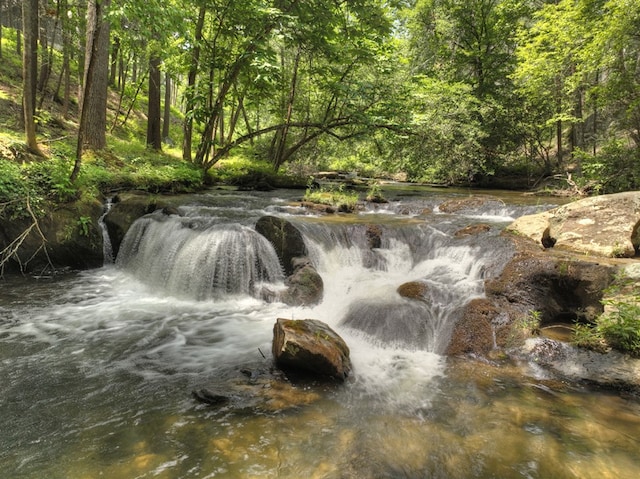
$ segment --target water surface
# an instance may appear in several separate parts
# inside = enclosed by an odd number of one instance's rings
[[[185,217],[165,219],[165,226],[152,223],[145,234],[158,235],[138,243],[139,252],[118,263],[94,270],[51,277],[6,277],[0,287],[0,477],[15,478],[496,478],[636,478],[640,470],[640,405],[637,398],[567,382],[533,366],[501,360],[494,362],[442,357],[456,314],[468,299],[483,296],[483,279],[497,273],[510,254],[498,236],[500,229],[518,215],[548,206],[512,202],[450,216],[437,212],[442,192],[401,200],[336,222],[306,215],[289,201],[297,195],[213,192],[192,198],[180,208]],[[229,241],[249,245],[269,262],[263,243],[253,243],[252,226],[261,214],[286,215],[304,232],[311,258],[325,281],[325,300],[311,309],[266,302],[245,285],[217,287],[212,267],[220,264],[219,240],[233,231]],[[355,374],[344,386],[274,380],[270,357],[272,329],[277,317],[321,319],[331,325],[350,345]],[[429,300],[417,306],[396,294],[397,286],[412,279],[429,283]],[[201,387],[222,392],[231,398],[227,404],[216,408],[196,402],[190,392]],[[491,224],[491,231],[477,237],[454,239],[458,228],[480,221]],[[373,223],[383,227],[382,244],[373,250],[366,247],[365,225]],[[248,283],[263,282],[282,288],[282,277],[270,273]],[[253,274],[245,264],[235,276]],[[146,247],[155,247],[156,264]]]

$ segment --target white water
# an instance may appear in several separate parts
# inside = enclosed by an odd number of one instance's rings
[[[244,198],[239,220],[223,205],[197,204],[180,208],[187,218],[145,218],[133,228],[116,265],[48,280],[20,280],[2,285],[0,313],[0,477],[72,479],[90,477],[138,478],[263,477],[389,478],[404,477],[549,477],[602,477],[603,471],[616,471],[617,477],[633,477],[635,444],[630,431],[617,435],[598,425],[612,422],[605,415],[581,419],[593,401],[595,410],[627,411],[626,422],[633,425],[640,412],[622,401],[567,396],[566,405],[539,396],[539,390],[503,378],[482,367],[477,377],[453,372],[441,352],[460,307],[472,297],[483,295],[482,282],[503,263],[499,238],[494,233],[456,240],[452,234],[468,220],[442,215],[420,222],[390,221],[368,214],[365,223],[352,225],[326,224],[318,219],[291,217],[305,233],[312,259],[325,282],[324,301],[311,309],[264,302],[253,294],[261,280],[279,288],[282,278],[269,246],[255,236],[251,226],[263,212],[288,214],[281,201]],[[244,396],[248,381],[239,369],[268,370],[273,323],[277,317],[321,319],[331,325],[350,345],[354,377],[338,389],[293,388],[294,394],[320,396],[313,404],[294,408],[253,403]],[[195,403],[189,392],[200,387],[220,388],[233,397],[232,407],[213,411]],[[399,298],[398,285],[415,279],[429,285],[425,303]],[[382,244],[372,251],[366,245],[365,225],[374,221],[382,224]],[[617,450],[588,442],[604,433],[620,446]],[[240,282],[223,280],[232,266]],[[392,331],[410,331],[393,338]],[[347,316],[360,319],[345,325]]]

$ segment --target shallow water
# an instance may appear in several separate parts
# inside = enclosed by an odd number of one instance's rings
[[[636,478],[640,470],[640,404],[636,398],[566,382],[526,364],[449,359],[437,354],[439,341],[449,333],[448,319],[463,295],[482,295],[482,278],[500,265],[481,238],[452,241],[453,231],[485,214],[496,231],[524,208],[454,215],[424,214],[423,209],[437,207],[438,197],[408,200],[362,216],[388,227],[388,238],[374,260],[357,245],[357,231],[319,225],[319,218],[291,218],[305,223],[311,254],[326,283],[325,302],[313,308],[294,308],[278,303],[267,303],[245,292],[196,298],[121,265],[47,278],[6,278],[0,286],[0,477],[15,478],[487,478]],[[276,317],[321,319],[333,326],[350,346],[355,375],[342,386],[273,380],[270,357],[272,329]],[[423,310],[430,323],[421,346],[401,335],[391,342],[384,331],[346,327],[342,321],[355,305],[374,297],[385,304],[404,305],[393,293],[399,282],[428,278],[443,304]],[[292,215],[289,198],[228,193],[213,193],[182,208],[191,218],[211,217],[249,227],[264,213]],[[218,408],[195,402],[190,391],[205,387],[228,395],[231,402]],[[494,232],[488,234],[485,242],[494,246],[498,240]],[[422,228],[417,236],[405,228]],[[415,312],[397,320],[409,321]]]

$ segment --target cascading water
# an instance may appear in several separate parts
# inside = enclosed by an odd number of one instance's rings
[[[341,318],[340,324],[368,335],[372,341],[385,345],[443,353],[446,348],[458,313],[469,300],[483,295],[483,283],[488,264],[497,269],[496,263],[500,257],[500,240],[494,237],[494,249],[488,252],[479,246],[454,238],[451,232],[425,224],[389,227],[374,225],[376,242],[372,246],[371,225],[336,225],[296,221],[297,226],[303,231],[313,261],[325,281],[325,297],[332,305],[332,315]],[[412,298],[401,297],[397,288],[408,281],[422,284],[420,294]]]
[[[395,346],[441,353],[445,350],[458,312],[471,299],[482,295],[486,259],[478,246],[469,245],[453,237],[448,231],[424,224],[392,227],[368,224],[342,225],[292,218],[304,237],[312,261],[323,278],[325,286],[325,304],[315,308],[314,313],[331,317],[330,322],[362,332],[382,346]],[[248,227],[237,224],[214,224],[205,217],[184,217],[158,212],[136,221],[122,242],[117,264],[152,285],[177,296],[201,300],[233,294],[246,294],[260,297],[262,285],[280,286],[283,280],[282,269],[274,249],[266,239]],[[425,292],[418,297],[409,299],[398,295],[397,288],[408,281],[423,282]],[[372,227],[375,231],[376,244],[372,244]],[[495,260],[497,255],[495,247],[490,256]]]
[[[98,222],[98,226],[102,234],[103,244],[103,260],[104,264],[112,264],[114,261],[113,249],[110,237],[106,225],[104,221],[107,215],[110,211],[113,205],[112,198],[108,198],[105,203],[103,214],[99,217]]]
[[[117,264],[154,285],[179,296],[201,300],[231,294],[259,295],[259,286],[265,283],[279,283],[283,278],[281,266],[273,248],[266,239],[247,227],[235,224],[211,224],[207,221],[171,216],[158,212],[138,220],[131,228],[122,242]]]
[[[483,295],[483,280],[498,273],[511,253],[498,234],[508,217],[531,211],[531,207],[495,207],[453,214],[439,213],[436,193],[379,207],[353,217],[315,218],[272,194],[213,191],[196,196],[178,208],[182,216],[157,213],[136,221],[122,243],[115,266],[39,279],[19,277],[0,284],[0,476],[16,479],[107,477],[165,479],[276,477],[286,479],[313,477],[328,479],[495,477],[506,478],[636,478],[640,465],[637,453],[640,408],[636,402],[611,394],[524,375],[518,367],[444,358],[441,354],[463,305],[471,298]],[[273,325],[277,317],[319,319],[331,325],[349,344],[355,375],[340,387],[270,381],[271,359],[260,354],[270,349]],[[325,283],[324,300],[314,307],[293,307],[260,299],[261,282],[271,289],[284,287],[282,271],[271,245],[252,228],[263,214],[285,215],[303,233],[310,258]],[[191,390],[209,387],[229,397],[228,405],[215,408],[194,402]],[[457,231],[481,218],[491,229],[475,236],[455,236]],[[411,280],[424,287],[411,299],[399,295],[397,287]]]

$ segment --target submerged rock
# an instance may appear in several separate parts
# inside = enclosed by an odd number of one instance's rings
[[[297,306],[307,306],[319,303],[323,299],[324,283],[321,276],[317,272],[307,257],[302,258],[294,258],[292,262],[294,269],[293,273],[285,280],[285,284],[288,288],[281,295],[280,300],[287,304]]]
[[[192,391],[193,398],[198,401],[209,405],[221,407],[227,405],[231,399],[228,396],[214,392],[205,388],[201,389]]]
[[[326,324],[318,320],[311,319],[299,320],[290,320],[279,317],[274,326],[274,334],[272,346],[272,353],[277,366],[284,370],[302,371],[315,376],[343,381],[350,375],[352,369],[349,348],[341,337]]]
[[[195,401],[224,414],[230,411],[253,411],[259,413],[271,413],[300,408],[318,401],[329,385],[327,382],[319,383],[309,382],[302,385],[291,383],[282,372],[262,364],[255,368],[243,369],[237,374],[227,377],[223,375],[207,387],[193,390],[191,394]]]
[[[112,198],[112,207],[105,217],[104,222],[111,240],[114,256],[117,256],[121,244],[124,237],[131,226],[136,220],[145,215],[160,209],[165,215],[178,214],[177,209],[163,202],[159,202],[157,198],[144,192],[122,192]]]

